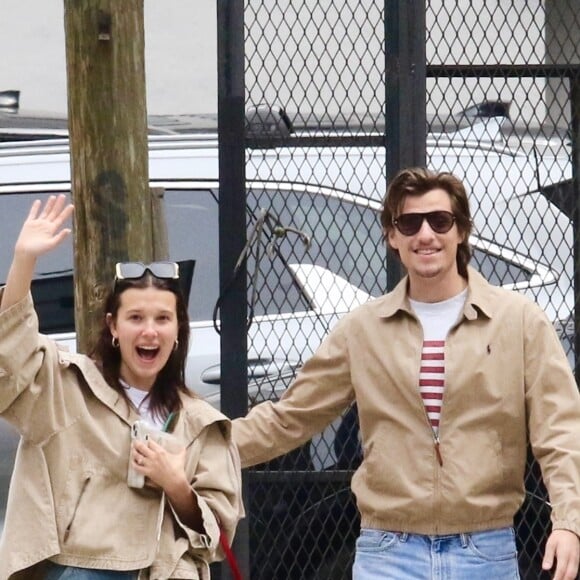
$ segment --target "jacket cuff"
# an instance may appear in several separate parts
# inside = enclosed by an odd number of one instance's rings
[[[580,523],[576,521],[567,520],[561,519],[563,520],[554,520],[552,523],[552,530],[566,530],[571,532],[575,534],[580,538]]]
[[[195,490],[191,488],[196,497],[202,517],[202,522],[205,533],[201,533],[186,526],[180,519],[170,502],[168,502],[175,520],[179,526],[185,533],[192,548],[196,550],[207,550],[212,553],[218,548],[219,544],[220,530],[216,517],[204,499],[200,497]]]

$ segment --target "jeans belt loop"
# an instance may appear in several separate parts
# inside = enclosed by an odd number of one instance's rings
[[[467,548],[468,544],[469,535],[465,533],[460,533],[460,540],[462,548]]]

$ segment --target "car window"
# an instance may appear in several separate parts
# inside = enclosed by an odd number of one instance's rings
[[[0,276],[5,276],[11,263],[14,245],[21,228],[23,222],[28,214],[31,204],[37,199],[46,200],[49,194],[34,192],[28,193],[0,194],[0,214],[2,222],[2,236],[3,242],[0,246]],[[37,263],[35,277],[42,278],[56,275],[72,273],[73,254],[72,237],[71,235],[56,250],[41,257]],[[68,190],[61,193],[69,194]]]
[[[72,237],[69,237],[55,250],[39,258],[37,264],[31,289],[39,319],[40,332],[51,333],[74,331],[74,296],[72,272],[73,254]],[[6,276],[12,259],[14,241],[16,240],[23,222],[27,215],[34,200],[39,199],[45,201],[49,194],[36,192],[28,193],[0,194],[0,214],[2,218],[2,227],[3,239],[8,243],[0,244],[0,276]]]
[[[531,272],[523,267],[508,261],[498,256],[493,255],[477,248],[472,248],[472,266],[479,270],[486,279],[491,283],[495,285],[507,285],[522,282],[529,282],[532,276]]]
[[[206,321],[212,319],[214,307],[219,296],[219,252],[218,191],[214,189],[181,189],[174,188],[166,190],[164,197],[171,259],[176,260],[189,256],[196,260],[195,272],[190,298],[190,316],[192,321]],[[266,230],[258,245],[252,245],[248,258],[247,267],[249,276],[248,289],[248,300],[251,308],[253,291],[261,297],[254,300],[254,315],[290,313],[298,311],[308,311],[310,305],[287,266],[288,261],[297,260],[292,252],[278,251],[269,257],[266,252],[266,247],[270,238]],[[250,227],[254,221],[253,215],[260,209],[253,202],[256,198],[249,195],[248,200]],[[256,259],[260,269],[256,272]]]
[[[38,261],[31,289],[39,319],[40,331],[48,334],[74,331],[73,242],[70,236],[55,250],[41,257]],[[212,230],[212,225],[207,216],[208,212],[204,212],[193,221],[189,222],[189,216],[179,198],[172,207],[169,220],[170,240],[174,241],[172,254],[175,260],[181,262],[186,274],[191,274],[190,269],[195,270],[192,286],[200,285],[200,280],[196,281],[198,265],[192,257],[193,247],[201,258],[202,271],[213,267],[216,271],[215,276],[207,276],[206,281],[217,280],[217,248],[213,257],[208,250],[217,247],[217,230]],[[16,240],[22,224],[34,199],[46,200],[48,194],[36,192],[30,193],[0,194],[0,214],[2,218],[2,229],[5,240]],[[1,276],[6,276],[12,259],[13,243],[0,244],[0,260]],[[201,292],[198,287],[195,299],[193,289],[190,293],[190,314],[194,315],[200,308],[199,296],[206,298],[208,303],[212,300],[209,294]],[[182,234],[184,227],[199,234],[190,246],[183,242],[190,237]],[[215,232],[215,244],[211,244],[209,232]],[[208,319],[207,311],[211,312],[211,308],[203,308],[202,302],[201,309]],[[185,197],[191,205],[191,193]],[[217,207],[213,212],[217,221]],[[63,191],[66,195],[70,196],[68,191]],[[211,290],[217,293],[217,287]],[[208,231],[203,231],[205,225]],[[217,206],[214,199],[213,206]]]
[[[189,314],[192,322],[212,320],[213,309],[219,293],[219,233],[217,192],[211,189],[188,189],[169,189],[165,191],[164,200],[166,216],[170,259],[177,261],[191,259],[195,260],[195,268],[189,300]]]
[[[279,222],[281,226],[302,232],[310,237],[310,248],[306,247],[295,233],[291,231],[276,244],[278,255],[289,263],[315,264],[326,268],[375,297],[382,294],[386,287],[385,249],[381,234],[381,229],[377,213],[366,205],[359,205],[350,199],[341,199],[335,195],[323,194],[316,190],[312,192],[280,187],[271,189],[253,187],[248,190],[247,201],[253,220],[257,219],[261,210],[268,210]],[[274,279],[269,288],[274,288]],[[290,308],[295,309],[297,305],[293,304]],[[288,288],[283,284],[284,292]]]
[[[193,322],[212,320],[214,306],[219,295],[219,233],[217,191],[213,189],[168,189],[164,195],[170,258],[176,261],[195,260],[195,267],[189,300],[189,315]],[[73,261],[72,237],[56,250],[39,259],[32,290],[39,317],[41,331],[48,333],[74,331],[74,295],[72,283]],[[257,307],[255,314],[274,314],[308,310],[310,305],[296,283],[285,262],[279,255],[272,260],[260,261],[260,275],[257,281],[272,295],[267,309]],[[44,199],[48,194],[20,193],[0,195],[0,209],[5,239],[15,240],[32,203],[37,198]],[[13,244],[1,244],[0,249],[0,267],[5,276],[12,258]],[[250,257],[248,269],[253,272],[255,259]]]

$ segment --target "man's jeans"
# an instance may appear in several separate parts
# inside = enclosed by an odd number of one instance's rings
[[[356,552],[352,580],[519,580],[514,528],[503,528],[488,531],[442,536],[430,536],[363,529],[356,543]]]
[[[58,565],[50,562],[44,580],[136,580],[137,576],[137,572],[124,572],[104,570],[98,570]]]

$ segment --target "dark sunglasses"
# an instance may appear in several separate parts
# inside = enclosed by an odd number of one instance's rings
[[[138,279],[144,276],[147,271],[157,278],[164,279],[179,279],[179,268],[178,263],[166,261],[160,261],[147,264],[139,262],[120,262],[116,264],[115,271],[115,280]]]
[[[452,227],[456,220],[456,218],[451,212],[440,210],[424,213],[410,213],[402,214],[397,218],[393,220],[393,224],[404,236],[411,236],[416,234],[421,228],[424,220],[427,220],[430,227],[435,233],[442,234],[447,233]]]

